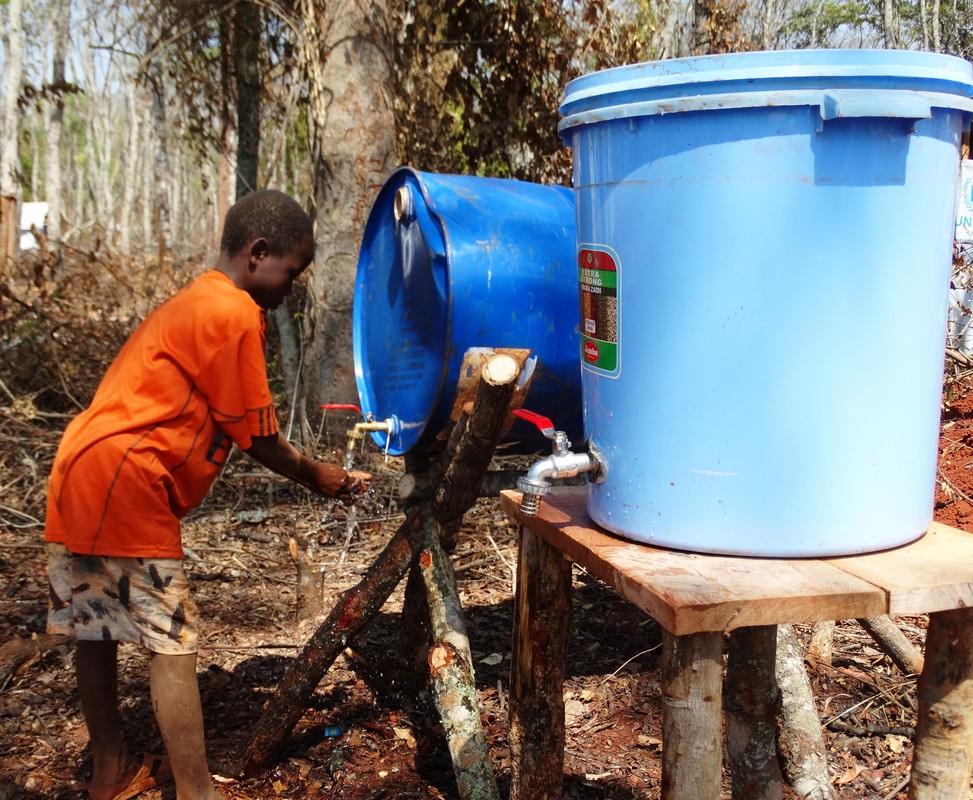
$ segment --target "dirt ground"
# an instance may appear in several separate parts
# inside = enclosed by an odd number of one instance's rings
[[[204,622],[198,673],[214,770],[234,761],[287,667],[315,627],[295,621],[296,571],[288,546],[292,538],[324,572],[324,612],[342,591],[356,584],[402,519],[394,496],[402,464],[373,454],[368,461],[376,476],[372,490],[350,520],[348,509],[315,500],[236,457],[206,503],[186,522],[185,537],[189,567]],[[231,798],[331,798],[335,800],[458,797],[448,754],[427,698],[410,690],[410,673],[401,662],[400,587],[366,631],[351,643],[326,676],[278,760],[256,778],[240,781],[220,776],[221,791]],[[657,798],[660,791],[659,629],[653,621],[576,568],[568,677],[564,689],[567,718],[565,797],[579,800]],[[915,677],[901,675],[858,624],[851,620],[838,623],[833,665],[812,667],[810,673],[829,748],[829,768],[837,800],[904,798],[911,750],[908,734],[915,718]],[[0,685],[0,798],[81,798],[90,763],[67,646],[43,649]],[[502,795],[509,787],[507,724],[512,597],[517,531],[493,499],[484,499],[468,514],[453,557],[473,651],[481,711]],[[0,496],[0,643],[44,632],[46,595],[39,523]],[[973,378],[951,368],[946,381],[936,519],[973,531]],[[161,752],[148,697],[146,658],[136,648],[123,646],[120,682],[130,749]],[[921,647],[925,618],[896,619],[909,638]],[[174,799],[172,785],[142,794],[146,800]],[[15,468],[18,450],[8,442],[3,452],[6,469]],[[7,421],[0,430],[9,438],[18,430]],[[23,453],[23,469],[31,469],[30,453]]]

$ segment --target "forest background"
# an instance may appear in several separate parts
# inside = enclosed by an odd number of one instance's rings
[[[293,412],[289,430],[297,439],[312,426],[305,409],[356,399],[352,360],[351,319],[357,251],[372,200],[390,173],[401,164],[432,172],[484,175],[569,184],[571,156],[557,136],[558,103],[567,81],[589,71],[646,60],[747,50],[819,47],[875,47],[931,50],[968,57],[973,49],[973,14],[968,0],[348,0],[174,0],[127,3],[116,0],[0,0],[3,39],[0,57],[0,193],[7,222],[17,218],[17,204],[38,200],[50,204],[43,248],[23,255],[7,245],[0,267],[0,336],[7,400],[26,395],[42,413],[72,413],[85,403],[103,363],[85,363],[93,342],[120,340],[170,290],[194,277],[215,255],[220,221],[234,198],[253,188],[272,187],[288,192],[314,211],[318,252],[306,288],[275,314],[278,369]],[[54,330],[66,302],[87,317],[87,333]],[[104,362],[104,353],[90,353],[92,362]]]

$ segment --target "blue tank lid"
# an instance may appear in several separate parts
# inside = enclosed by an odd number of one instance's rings
[[[870,49],[813,49],[751,52],[654,61],[608,69],[584,75],[567,84],[560,110],[563,118],[558,130],[564,134],[570,127],[617,118],[723,108],[786,105],[825,105],[822,92],[848,91],[869,92],[893,90],[925,93],[930,105],[973,111],[973,66],[959,57],[926,52]],[[882,116],[881,109],[871,103],[871,115]],[[909,115],[893,111],[894,116]]]

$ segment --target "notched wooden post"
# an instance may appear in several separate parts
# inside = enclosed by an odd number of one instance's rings
[[[511,800],[556,800],[562,796],[565,735],[563,691],[570,626],[571,563],[561,552],[522,525],[520,532],[517,579],[514,604],[514,622],[510,696]]]
[[[740,628],[730,632],[724,698],[727,749],[732,781],[732,799],[737,800],[780,800],[783,796],[783,780],[777,756],[777,722],[781,698],[775,674],[777,627],[772,625]]]
[[[679,636],[664,632],[661,668],[661,681],[663,712],[663,763],[661,800],[680,798],[715,798],[720,796],[722,771],[722,633],[701,633]]]

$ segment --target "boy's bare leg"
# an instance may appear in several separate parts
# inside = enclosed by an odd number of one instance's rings
[[[153,654],[150,669],[150,685],[154,712],[166,747],[175,780],[178,800],[223,800],[213,785],[206,758],[202,712],[196,670],[196,654],[180,655]]]
[[[124,744],[118,700],[117,653],[118,643],[113,641],[88,641],[80,640],[76,642],[75,669],[81,705],[89,735],[93,766],[89,795],[92,800],[111,798],[127,785],[135,771]]]

